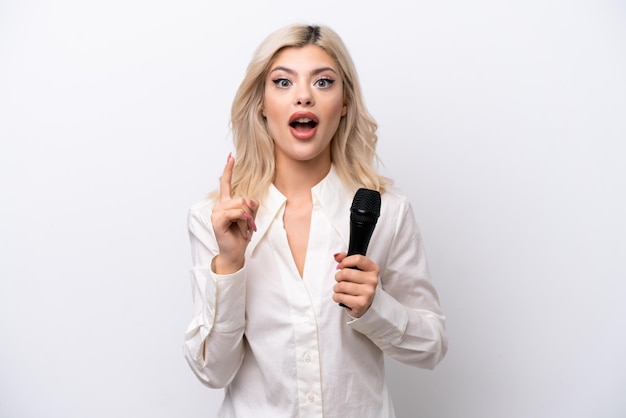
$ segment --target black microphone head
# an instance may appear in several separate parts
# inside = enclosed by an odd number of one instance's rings
[[[361,223],[372,224],[376,224],[377,220],[380,215],[381,199],[381,194],[377,191],[364,188],[359,188],[354,197],[351,208],[351,221]]]

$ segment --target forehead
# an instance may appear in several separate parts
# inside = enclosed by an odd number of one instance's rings
[[[288,47],[279,52],[275,58],[270,68],[270,71],[279,66],[295,70],[303,70],[316,69],[322,67],[329,67],[333,69],[338,73],[339,69],[335,60],[322,48],[316,45],[308,45],[301,47]]]

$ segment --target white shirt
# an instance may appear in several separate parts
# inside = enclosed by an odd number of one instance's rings
[[[371,307],[358,319],[352,318],[332,300],[336,264],[332,254],[347,251],[350,231],[349,211],[355,190],[346,189],[332,168],[326,178],[312,188],[313,208],[304,272],[301,279],[291,254],[282,221],[286,199],[273,185],[258,210],[256,220],[257,229],[247,249],[245,267],[232,275],[218,275],[211,271],[211,260],[219,251],[210,221],[212,202],[206,201],[192,206],[189,213],[189,228],[193,266],[192,271],[193,317],[185,334],[184,354],[192,370],[203,383],[212,388],[226,387],[224,401],[219,412],[219,417],[329,417],[390,418],[395,416],[386,384],[383,353],[407,364],[423,368],[434,368],[443,357],[447,349],[444,321],[435,289],[431,284],[421,238],[409,203],[406,198],[389,191],[382,194],[381,214],[368,247],[367,256],[380,266],[379,285]]]

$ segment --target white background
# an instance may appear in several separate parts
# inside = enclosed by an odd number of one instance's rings
[[[449,354],[433,372],[389,363],[389,377],[399,417],[452,418],[616,418],[626,416],[626,261],[626,7],[623,2],[598,0],[459,1],[305,2],[281,1],[71,1],[1,0],[0,11],[0,417],[213,417],[223,392],[204,388],[193,376],[182,356],[183,334],[191,314],[190,262],[186,224],[187,208],[214,188],[231,146],[227,124],[231,101],[255,47],[271,31],[292,22],[329,24],[344,38],[358,67],[368,106],[379,123],[382,168],[411,199],[426,243],[432,275],[448,320]]]

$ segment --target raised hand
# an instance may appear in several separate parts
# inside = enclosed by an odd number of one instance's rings
[[[376,290],[380,268],[377,264],[365,256],[357,254],[347,257],[345,253],[338,253],[333,256],[338,263],[337,267],[338,271],[335,276],[337,282],[334,286],[334,291],[333,300],[345,306],[350,316],[357,318],[361,316],[368,310],[372,303]]]
[[[213,259],[212,270],[219,274],[228,274],[236,272],[243,267],[245,259],[245,251],[253,233],[257,229],[254,221],[259,204],[254,199],[232,198],[232,174],[235,161],[230,153],[220,181],[220,201],[213,208],[211,219],[220,253]]]

